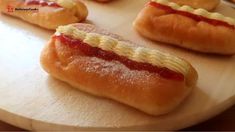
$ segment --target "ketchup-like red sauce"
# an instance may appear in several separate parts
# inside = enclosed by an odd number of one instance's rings
[[[54,2],[51,2],[47,0],[26,0],[26,4],[29,5],[37,5],[44,6],[55,7],[56,8],[61,7],[61,6]]]
[[[64,44],[68,45],[72,48],[76,48],[80,50],[84,55],[92,57],[97,57],[103,59],[107,61],[114,61],[112,60],[118,61],[123,64],[127,67],[132,70],[136,70],[143,71],[143,70],[147,71],[151,73],[155,73],[167,79],[169,79],[179,81],[183,81],[184,79],[184,75],[180,73],[172,71],[172,70],[165,68],[161,68],[148,63],[137,62],[129,59],[127,57],[121,56],[113,52],[103,50],[99,48],[95,47],[93,47],[85,43],[80,40],[76,39],[74,39],[63,34],[59,34],[61,35],[56,35],[52,38],[57,39]]]
[[[175,10],[168,6],[164,5],[154,2],[149,2],[149,5],[153,6],[157,8],[159,8],[168,12],[168,13],[175,14],[179,14],[183,16],[189,17],[195,20],[196,21],[204,21],[215,26],[224,26],[230,28],[235,29],[235,26],[233,25],[231,25],[226,22],[218,20],[207,18],[203,16],[193,14],[185,11],[181,11]]]

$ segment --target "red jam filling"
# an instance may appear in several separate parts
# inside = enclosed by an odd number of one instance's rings
[[[72,48],[76,48],[80,50],[84,55],[92,57],[97,57],[104,60],[109,61],[114,61],[112,60],[118,61],[123,64],[127,67],[132,70],[136,70],[143,71],[143,70],[147,71],[151,73],[155,73],[167,79],[169,79],[179,81],[183,81],[184,79],[184,75],[180,73],[172,71],[172,70],[165,68],[161,68],[148,63],[137,62],[129,59],[127,57],[121,56],[113,52],[103,50],[99,48],[95,47],[93,47],[85,43],[80,40],[76,39],[74,39],[63,34],[59,34],[61,35],[54,36],[54,40],[55,38],[57,39],[63,43],[70,46]]]
[[[29,5],[37,5],[44,6],[55,7],[56,8],[61,7],[61,6],[54,2],[51,2],[47,0],[26,0],[26,4]]]
[[[185,11],[181,11],[175,10],[168,6],[164,5],[154,2],[149,2],[149,5],[153,6],[157,8],[159,8],[166,11],[167,12],[171,14],[179,14],[183,16],[189,17],[195,20],[196,21],[204,21],[215,26],[223,26],[228,27],[234,29],[235,29],[235,26],[233,25],[231,25],[226,22],[218,20],[207,18],[203,16],[193,14]]]

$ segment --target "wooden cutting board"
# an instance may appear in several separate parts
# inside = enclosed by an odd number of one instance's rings
[[[155,117],[147,115],[134,109],[111,100],[95,97],[75,89],[66,84],[51,77],[40,68],[39,59],[40,52],[52,33],[54,32],[42,29],[5,15],[0,15],[0,43],[1,45],[0,52],[0,116],[1,120],[16,126],[31,130],[95,130],[99,129],[106,130],[108,129],[117,130],[129,129],[134,130],[148,129],[153,130],[170,130],[184,128],[205,120],[220,113],[235,103],[235,56],[219,56],[202,54],[171,46],[147,40],[139,36],[132,28],[132,23],[137,14],[148,0],[118,0],[108,4],[100,4],[90,1],[85,1],[89,9],[88,23],[92,23],[99,26],[107,29],[124,37],[147,47],[150,47],[169,52],[186,59],[192,63],[198,71],[199,75],[199,81],[191,96],[176,110],[166,115]],[[223,4],[219,6],[218,11],[235,18],[235,11]]]

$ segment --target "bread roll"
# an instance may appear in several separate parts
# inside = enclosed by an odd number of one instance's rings
[[[165,0],[154,0],[147,4],[144,8],[139,14],[136,19],[134,23],[134,27],[141,35],[150,39],[179,46],[182,47],[206,53],[214,53],[219,54],[230,55],[235,53],[235,20],[232,18],[224,16],[218,13],[211,13],[205,10],[201,9],[194,9],[188,6],[180,6],[174,3],[170,3],[169,1]]]
[[[43,0],[0,0],[0,11],[8,15],[10,15],[24,20],[30,23],[43,27],[43,28],[55,30],[58,26],[63,25],[65,25],[78,22],[85,20],[88,14],[88,12],[86,7],[83,3],[78,0],[49,0],[51,1]]]
[[[96,26],[85,24],[72,24],[74,25],[63,26],[58,28],[56,33],[52,36],[50,40],[43,50],[41,56],[41,65],[48,73],[54,77],[67,83],[76,88],[96,96],[104,97],[112,99],[135,108],[151,115],[158,115],[167,113],[171,111],[181,104],[190,93],[195,85],[197,80],[197,72],[189,63],[184,60],[171,55],[154,50],[133,45],[130,41],[126,41],[118,36],[110,33],[105,30],[94,27]]]

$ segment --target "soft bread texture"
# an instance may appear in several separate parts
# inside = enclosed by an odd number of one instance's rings
[[[228,55],[235,54],[235,32],[234,28],[231,28],[223,26],[215,26],[206,22],[202,21],[196,21],[189,17],[183,16],[179,14],[171,14],[162,9],[157,8],[147,4],[139,14],[136,19],[134,23],[134,27],[141,35],[150,39],[171,44],[201,52],[208,53],[212,53]]]
[[[63,25],[79,22],[85,20],[88,14],[88,11],[86,7],[83,3],[78,0],[51,0],[59,4],[61,7],[56,8],[47,6],[33,5],[27,5],[25,4],[25,0],[0,0],[0,11],[8,15],[10,15],[21,19],[28,22],[39,26],[48,29],[55,30],[58,26]],[[7,8],[9,5],[13,8],[22,8],[20,9],[26,8],[30,8],[34,9],[35,8],[39,10],[37,11],[18,11],[14,10],[13,12],[9,12]]]
[[[167,113],[171,111],[177,107],[190,93],[195,85],[197,80],[197,73],[195,69],[189,64],[190,68],[186,76],[184,81],[178,81],[166,79],[161,77],[156,74],[145,71],[132,70],[127,67],[121,63],[117,61],[107,61],[96,57],[92,57],[84,56],[79,49],[72,48],[56,39],[51,39],[45,47],[42,52],[41,57],[41,65],[49,74],[58,79],[68,83],[74,87],[86,92],[97,96],[109,98],[128,105],[140,110],[146,113],[153,115],[158,115]],[[83,31],[97,33],[104,35],[110,36],[117,39],[121,41],[125,41],[124,39],[116,35],[110,33],[104,30],[97,28],[93,25],[81,24],[74,24],[78,29]],[[134,45],[131,42],[127,41],[132,45]]]
[[[180,5],[188,5],[194,8],[202,8],[207,10],[210,11],[214,9],[220,4],[220,0],[170,0],[168,1],[174,2]]]

